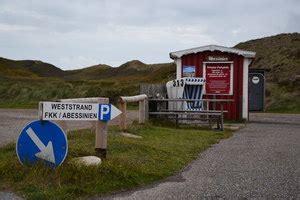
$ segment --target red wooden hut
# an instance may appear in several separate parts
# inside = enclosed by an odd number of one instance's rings
[[[225,119],[232,120],[237,120],[248,119],[248,76],[249,66],[254,58],[255,56],[255,52],[248,51],[220,46],[214,45],[208,45],[206,46],[183,50],[170,53],[170,57],[175,61],[177,68],[176,79],[188,76],[202,77],[206,79],[206,82],[204,90],[204,98],[211,99],[232,99],[233,101],[224,103],[224,110],[228,111],[225,115]],[[209,105],[209,107],[215,106],[218,110],[220,105]]]

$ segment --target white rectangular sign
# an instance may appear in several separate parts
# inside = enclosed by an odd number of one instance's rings
[[[111,104],[105,104],[83,103],[77,103],[57,102],[42,102],[42,120],[77,120],[94,121],[101,120],[106,121],[111,120],[120,114],[121,114],[121,111]]]
[[[42,105],[43,105],[42,112],[42,119],[45,120],[80,120],[95,121],[99,120],[99,104],[83,103],[75,103],[55,102],[43,102]]]

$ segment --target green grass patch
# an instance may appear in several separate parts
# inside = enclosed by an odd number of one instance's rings
[[[3,101],[5,102],[0,102],[0,108],[9,109],[38,109],[38,102],[9,102]]]
[[[268,84],[267,87],[267,92],[269,95],[267,98],[267,106],[266,110],[267,112],[276,113],[300,113],[300,102],[299,93],[290,91],[289,92],[290,88],[285,86],[280,86],[277,84]]]
[[[108,150],[107,158],[99,167],[81,167],[75,166],[69,161],[74,157],[90,155],[94,155],[94,144],[95,134],[90,130],[84,130],[73,132],[68,135],[69,151],[66,161],[59,167],[55,169],[48,169],[41,165],[33,166],[23,166],[18,162],[15,150],[15,144],[10,144],[4,147],[0,148],[0,190],[10,190],[28,199],[73,199],[98,195],[108,194],[113,192],[122,191],[145,185],[173,175],[197,157],[200,152],[222,139],[229,137],[232,133],[228,131],[221,132],[195,129],[190,127],[177,129],[166,127],[155,126],[149,123],[143,126],[139,125],[132,125],[129,130],[131,133],[142,136],[144,139],[139,139],[127,138],[119,135],[119,128],[114,126],[109,127]]]
[[[138,103],[135,102],[133,103],[127,103],[127,110],[139,110],[139,103],[137,102]]]

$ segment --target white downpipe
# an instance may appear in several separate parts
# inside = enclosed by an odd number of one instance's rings
[[[249,77],[248,73],[250,60],[246,58],[244,58],[243,67],[243,90],[242,107],[242,118],[246,120],[248,120],[248,75]]]

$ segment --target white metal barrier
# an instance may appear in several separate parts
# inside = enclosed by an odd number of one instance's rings
[[[145,123],[146,120],[148,120],[148,99],[147,95],[143,94],[139,95],[133,96],[121,96],[119,100],[119,108],[122,112],[120,120],[120,127],[123,131],[127,130],[127,122],[126,124],[127,116],[127,112],[126,114],[127,108],[127,103],[135,102],[139,102],[139,123],[141,124]]]

